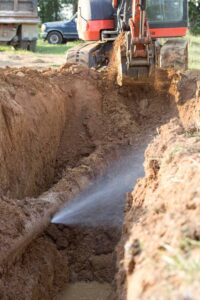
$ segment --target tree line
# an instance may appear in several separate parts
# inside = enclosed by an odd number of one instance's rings
[[[55,21],[60,20],[61,16],[61,11],[63,7],[63,4],[72,4],[73,6],[73,12],[75,13],[77,10],[77,4],[78,0],[38,0],[40,11],[40,16],[43,23],[49,21]],[[189,9],[190,29],[191,33],[196,35],[200,33],[200,0],[190,0],[189,3]]]
[[[196,35],[200,34],[200,0],[190,0],[189,5],[189,12],[190,26],[190,30],[192,34]]]
[[[72,4],[74,14],[77,10],[77,4],[78,0],[38,0],[39,9],[39,13],[42,23],[50,21],[57,21],[61,19],[61,12],[63,8],[63,4]]]

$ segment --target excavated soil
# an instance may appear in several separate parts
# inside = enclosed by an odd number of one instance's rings
[[[156,250],[160,247],[158,241],[163,238],[162,246],[167,244],[176,247],[168,241],[180,240],[182,224],[195,232],[198,222],[197,218],[198,184],[198,157],[199,145],[193,137],[198,138],[199,106],[198,74],[191,73],[170,75],[166,84],[160,90],[158,85],[135,85],[119,87],[103,72],[99,73],[72,65],[67,65],[58,70],[45,70],[40,72],[27,69],[8,69],[0,71],[0,178],[1,182],[0,189],[1,228],[0,233],[0,299],[88,299],[88,292],[94,299],[98,299],[102,288],[101,300],[112,299],[129,299],[149,299],[158,293],[165,282],[169,283],[171,289],[176,281],[170,273],[170,281],[164,264],[160,264]],[[94,194],[95,189],[100,192],[101,207],[94,208],[90,219],[86,216],[84,220],[78,218],[71,224],[60,225],[50,224],[50,220],[55,213],[75,199],[79,202]],[[151,143],[145,155],[145,177],[137,182],[134,192],[128,194],[123,231],[121,235],[125,194],[130,192],[138,177],[143,176],[143,153],[149,143]],[[187,151],[172,151],[177,141],[179,150],[189,142]],[[187,168],[190,161],[196,166],[190,172]],[[149,282],[147,272],[157,279]],[[191,229],[189,221],[191,210],[193,223]],[[109,189],[109,193],[103,194],[104,189]],[[185,176],[179,179],[179,173]],[[192,178],[192,187],[188,186]],[[168,182],[169,177],[174,180]]]
[[[118,276],[118,299],[162,299],[179,299],[199,299],[199,260],[200,256],[199,215],[200,193],[199,189],[200,143],[199,127],[200,123],[199,73],[186,72],[185,74],[177,75],[173,78],[170,90],[172,99],[176,104],[177,116],[161,127],[153,142],[148,147],[145,154],[145,177],[139,180],[134,189],[127,198],[126,213],[122,237],[118,250],[119,271]]]

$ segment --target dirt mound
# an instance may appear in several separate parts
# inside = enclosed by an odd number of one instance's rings
[[[179,118],[175,118],[159,129],[158,134],[153,143],[148,147],[145,157],[145,170],[146,176],[138,182],[134,190],[128,197],[126,217],[121,245],[118,250],[120,259],[123,259],[123,265],[118,281],[121,292],[119,298],[126,299],[160,299],[160,294],[165,299],[186,299],[189,294],[191,299],[199,299],[199,259],[200,255],[199,248],[199,201],[200,197],[199,184],[199,171],[200,159],[199,155],[200,145],[200,139],[198,126],[199,122],[199,105],[200,101],[198,87],[199,74],[189,72],[174,78],[171,88],[173,92],[172,102],[175,100]],[[187,81],[191,85],[185,85]]]

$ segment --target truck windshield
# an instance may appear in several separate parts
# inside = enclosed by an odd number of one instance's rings
[[[147,16],[149,21],[156,22],[175,22],[182,21],[184,16],[184,12],[183,5],[184,0],[147,0]]]

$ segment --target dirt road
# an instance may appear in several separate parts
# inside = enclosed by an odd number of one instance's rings
[[[51,67],[52,68],[58,67],[66,63],[66,59],[64,54],[60,55],[39,54],[33,53],[21,53],[21,54],[14,50],[13,51],[5,52],[0,52],[0,68],[12,67],[16,68],[25,67],[36,69],[43,69]]]

